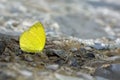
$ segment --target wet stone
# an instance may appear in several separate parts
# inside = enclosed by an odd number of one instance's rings
[[[86,53],[86,57],[90,59],[95,58],[95,57],[94,53],[90,52],[88,53]]]
[[[52,55],[51,56],[53,55],[54,57],[55,55],[62,59],[66,59],[67,55],[67,54],[64,50],[60,50],[50,49],[47,53],[48,56]]]
[[[77,59],[74,57],[73,57],[69,59],[68,63],[70,66],[77,67],[78,65]]]
[[[60,67],[59,66],[58,64],[53,64],[49,65],[46,65],[46,68],[52,70],[56,70]]]
[[[87,46],[87,47],[84,48],[87,50],[92,51],[92,48]]]
[[[80,48],[80,52],[83,54],[87,52],[85,48]]]
[[[74,48],[70,49],[70,51],[74,52],[78,50],[77,48]]]
[[[25,56],[24,54],[24,59],[27,61],[32,62],[33,60],[32,55],[26,54]]]
[[[106,47],[104,44],[100,43],[94,43],[93,49],[94,48],[98,50],[102,50],[107,48]]]
[[[105,64],[97,68],[94,74],[94,76],[97,76],[105,78],[109,80],[119,80],[120,78],[120,64]]]
[[[59,59],[54,62],[57,64],[59,64],[59,66],[63,66],[61,65],[65,64],[65,60],[61,59]]]

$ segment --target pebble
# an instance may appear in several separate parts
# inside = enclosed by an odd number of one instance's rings
[[[120,78],[120,64],[105,64],[97,68],[94,74],[96,76],[102,77],[107,79],[110,80],[119,80]]]
[[[93,58],[95,58],[95,57],[94,53],[90,52],[86,54],[86,58],[87,57],[92,59]]]
[[[32,62],[33,60],[34,59],[30,56],[32,55],[27,54],[29,55],[26,54],[24,58],[25,58],[26,61]]]
[[[58,64],[50,64],[52,65],[47,65],[46,67],[47,69],[56,70],[60,67],[59,66]]]
[[[21,73],[21,74],[27,77],[28,77],[32,76],[32,72],[25,70],[23,70],[19,72]]]
[[[51,49],[50,52],[52,52],[56,55],[63,59],[65,59],[67,57],[67,53],[63,50],[59,50]]]
[[[85,47],[85,49],[91,51],[93,49],[90,47]]]
[[[94,43],[93,48],[94,48],[98,50],[106,49],[106,45],[102,43]]]
[[[69,65],[75,67],[79,66],[78,65],[77,59],[73,57],[69,60]]]
[[[79,49],[75,48],[71,48],[70,50],[73,52],[77,51]]]

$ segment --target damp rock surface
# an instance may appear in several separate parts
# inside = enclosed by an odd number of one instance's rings
[[[1,52],[0,59],[0,69],[1,75],[0,73],[1,79],[4,79],[9,80],[9,79],[13,80],[17,80],[21,79],[26,80],[40,79],[47,80],[45,79],[54,80],[79,80],[91,80],[103,78],[107,78],[111,80],[113,80],[113,78],[117,80],[119,76],[119,59],[120,61],[119,52],[119,47],[114,49],[109,47],[106,49],[98,49],[91,47],[94,45],[90,45],[86,43],[80,41],[79,38],[73,39],[75,38],[63,37],[47,37],[46,45],[45,48],[42,53],[27,53],[20,50],[19,46],[19,42],[17,38],[15,37],[9,36],[11,35],[1,34],[5,36],[4,37],[3,39],[5,44],[7,44],[4,46],[3,44],[3,48],[6,48]],[[103,44],[107,44],[110,42],[115,42],[113,41],[105,40],[109,41]],[[111,74],[113,77],[109,77]],[[93,43],[97,41],[95,40],[94,40]],[[101,38],[101,42],[102,44],[102,40]],[[116,75],[112,75],[113,73]],[[114,53],[114,55],[111,54]],[[113,45],[115,44],[110,44]]]
[[[0,0],[0,11],[1,9],[0,18],[0,80],[57,80],[119,80],[120,70],[119,72],[120,62],[120,22],[119,24],[120,18],[120,0],[28,0],[30,1],[24,0]],[[40,21],[44,25],[46,33],[47,38],[46,43],[44,50],[40,53],[34,54],[36,53],[28,53],[21,51],[19,44],[19,38],[21,33],[29,28],[35,21]]]

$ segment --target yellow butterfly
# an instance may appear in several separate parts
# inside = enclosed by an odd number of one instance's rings
[[[36,22],[36,23],[32,25],[29,29],[21,34],[19,42],[20,41],[19,45],[20,44],[21,51],[22,50],[26,52],[30,52],[34,53],[41,52],[43,49],[45,45],[46,39],[45,31],[43,26],[40,22]]]

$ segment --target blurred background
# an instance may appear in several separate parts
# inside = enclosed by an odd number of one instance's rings
[[[0,32],[2,33],[14,35],[18,35],[25,30],[32,24],[36,21],[41,21],[45,27],[47,36],[48,35],[64,35],[78,37],[84,39],[93,39],[106,37],[111,39],[115,39],[119,37],[120,37],[120,1],[118,0],[0,0]]]

